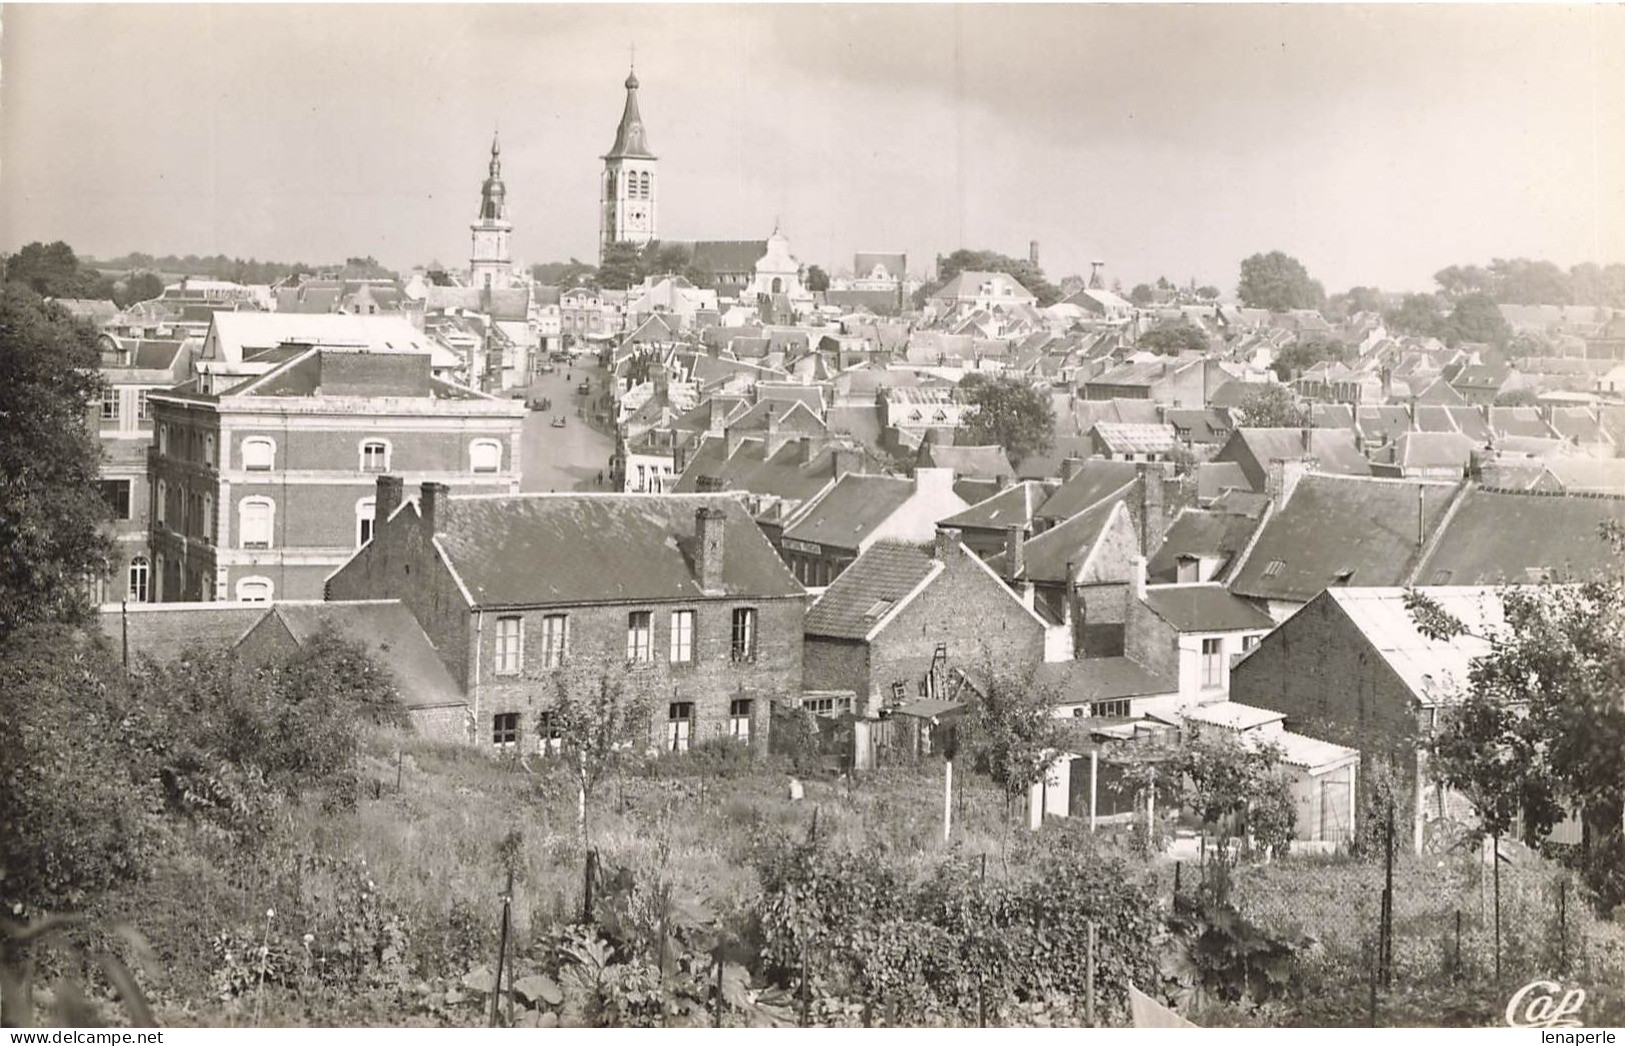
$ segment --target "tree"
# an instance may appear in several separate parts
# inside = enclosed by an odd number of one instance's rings
[[[584,658],[572,658],[555,673],[553,702],[537,720],[543,743],[557,737],[562,755],[572,766],[578,789],[577,827],[585,847],[589,841],[588,807],[596,787],[647,748],[653,706],[645,694],[651,691],[654,668]]]
[[[1197,296],[1200,300],[1207,301],[1216,301],[1221,297],[1221,292],[1218,287],[1211,285],[1203,285],[1197,289]]]
[[[598,284],[603,288],[623,290],[642,281],[642,256],[638,246],[627,241],[618,241],[607,246],[597,273]]]
[[[1421,337],[1437,337],[1443,334],[1445,322],[1434,296],[1423,294],[1411,294],[1405,296],[1398,307],[1385,313],[1384,321],[1391,333]]]
[[[1148,284],[1142,283],[1137,285],[1130,291],[1129,299],[1134,305],[1146,306],[1155,302],[1155,290]]]
[[[1618,772],[1625,758],[1625,616],[1625,577],[1617,568],[1596,578],[1566,584],[1504,589],[1500,594],[1504,626],[1477,634],[1490,643],[1488,652],[1472,661],[1465,693],[1447,713],[1431,745],[1433,773],[1472,801],[1487,834],[1511,832],[1521,809],[1524,838],[1532,842],[1545,837],[1566,811],[1583,815],[1581,869],[1604,911],[1625,901],[1625,777]],[[1426,596],[1413,592],[1405,600],[1422,633],[1441,640],[1468,633],[1467,627]],[[1625,561],[1625,528],[1612,521],[1601,528],[1618,561]]]
[[[1511,331],[1498,306],[1488,294],[1479,293],[1465,296],[1457,300],[1446,322],[1446,340],[1452,345],[1464,342],[1488,344],[1503,350],[1510,341]]]
[[[1281,770],[1281,749],[1272,743],[1249,744],[1223,730],[1206,730],[1185,743],[1173,765],[1191,786],[1184,802],[1194,809],[1204,826],[1218,829],[1220,861],[1225,859],[1228,841],[1234,836],[1251,840],[1267,852],[1280,855],[1291,846],[1297,806]]]
[[[1280,251],[1273,251],[1267,254],[1256,254],[1241,262],[1238,296],[1243,306],[1279,312],[1295,309],[1312,309],[1321,307],[1325,301],[1324,290],[1318,282],[1312,280],[1302,262]]]
[[[958,389],[975,408],[964,418],[963,426],[971,445],[998,445],[1004,448],[1016,466],[1032,455],[1047,452],[1053,444],[1054,410],[1048,395],[1017,379],[1001,377],[989,379],[980,374],[971,374],[961,381]]]
[[[1494,399],[1494,405],[1501,407],[1533,407],[1539,404],[1538,394],[1535,389],[1528,387],[1516,387],[1497,394]]]
[[[1007,806],[1046,775],[1061,746],[1060,722],[1051,713],[1057,697],[1051,690],[1034,684],[1034,669],[1029,665],[1018,671],[988,662],[980,666],[980,683],[964,687],[960,694],[970,696],[969,704],[956,725],[956,742],[960,754],[969,757],[971,767],[989,776],[1004,791]]]
[[[1309,424],[1308,412],[1300,403],[1289,387],[1279,384],[1258,384],[1251,390],[1236,409],[1240,416],[1240,424],[1247,427],[1286,428],[1303,428]]]
[[[101,395],[100,360],[95,331],[18,284],[0,287],[0,441],[0,637],[27,621],[85,621],[91,611],[86,579],[106,575],[110,544],[100,525],[109,517],[99,486],[100,449],[89,415]]]
[[[160,297],[164,290],[164,283],[159,276],[151,272],[140,272],[129,277],[123,285],[122,290],[116,290],[114,301],[122,308],[134,303],[151,300]]]
[[[922,304],[940,287],[963,271],[1004,273],[1015,279],[1036,297],[1038,306],[1047,306],[1059,301],[1062,296],[1061,290],[1048,282],[1041,268],[1033,265],[1029,260],[1014,258],[996,252],[959,249],[940,260],[937,281],[923,286],[915,296],[917,306]]]
[[[552,262],[533,265],[531,269],[532,276],[539,284],[568,288],[578,286],[591,280],[596,273],[595,267],[572,257],[568,262]]]
[[[1292,379],[1302,372],[1322,362],[1334,362],[1347,360],[1351,354],[1350,348],[1341,341],[1320,336],[1309,336],[1289,344],[1278,352],[1271,366],[1283,381]]]
[[[1187,322],[1179,322],[1159,326],[1141,335],[1136,344],[1137,348],[1165,355],[1176,355],[1181,352],[1205,352],[1208,347],[1208,337],[1201,328]]]
[[[110,299],[113,295],[112,281],[82,264],[68,244],[57,240],[49,245],[36,242],[25,245],[19,252],[7,258],[5,264],[5,281],[25,284],[43,297]]]
[[[829,290],[830,279],[827,273],[819,266],[815,264],[808,267],[805,280],[806,289],[813,292],[820,292]]]

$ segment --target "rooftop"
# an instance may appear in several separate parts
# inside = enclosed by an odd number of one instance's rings
[[[943,564],[932,557],[932,546],[880,541],[864,552],[835,579],[808,611],[804,628],[805,634],[844,639],[865,639],[874,631],[892,610],[900,606],[944,569]]]

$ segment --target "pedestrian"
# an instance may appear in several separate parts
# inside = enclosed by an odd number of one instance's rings
[[[800,801],[804,799],[804,789],[802,783],[796,778],[792,776],[789,780],[789,797],[792,802],[796,801]]]
[[[597,485],[601,487],[604,481],[604,475],[601,469],[597,474],[597,480],[596,478]]]

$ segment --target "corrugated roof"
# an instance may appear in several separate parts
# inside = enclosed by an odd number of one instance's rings
[[[943,564],[932,558],[932,546],[881,541],[870,547],[842,572],[808,610],[804,627],[805,634],[835,638],[864,639],[888,613],[943,569]]]
[[[1098,422],[1094,427],[1093,431],[1097,439],[1112,451],[1122,453],[1170,453],[1178,442],[1172,425],[1153,424]]]
[[[1251,730],[1271,723],[1283,721],[1286,717],[1284,713],[1227,700],[1213,703],[1196,705],[1183,709],[1181,714],[1186,720],[1218,726],[1239,731]]]
[[[695,565],[696,511],[703,506],[725,512],[723,590],[730,597],[778,598],[802,595],[802,590],[737,498],[721,495],[556,494],[448,497],[442,512],[437,540],[478,606],[486,607],[693,599],[702,598]]]
[[[1274,623],[1271,618],[1248,602],[1232,594],[1217,582],[1191,584],[1157,585],[1146,587],[1145,603],[1152,611],[1180,632],[1219,632],[1272,629]]]
[[[1331,589],[1324,596],[1335,603],[1418,699],[1426,703],[1444,702],[1459,696],[1468,683],[1472,660],[1491,651],[1490,643],[1473,635],[1459,635],[1445,642],[1422,635],[1404,603],[1405,590],[1397,587]],[[1417,589],[1475,633],[1493,632],[1504,624],[1502,604],[1495,588],[1455,586]]]

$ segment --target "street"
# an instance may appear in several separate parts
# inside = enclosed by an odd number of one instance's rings
[[[577,411],[587,399],[576,392],[576,386],[590,376],[594,396],[603,391],[606,372],[594,362],[584,359],[571,363],[556,363],[554,373],[535,374],[526,398],[548,398],[553,402],[547,411],[529,411],[522,427],[521,492],[538,492],[607,489],[610,456],[615,448],[611,437],[594,430]],[[565,426],[557,429],[550,424],[556,416],[565,418]],[[605,487],[598,486],[597,477],[601,471],[605,477]]]

